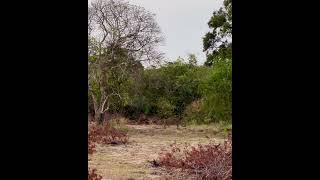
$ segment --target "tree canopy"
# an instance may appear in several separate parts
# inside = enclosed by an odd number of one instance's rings
[[[88,62],[89,100],[89,105],[94,112],[96,121],[104,121],[104,113],[121,113],[132,119],[137,119],[141,114],[149,116],[156,116],[164,119],[172,117],[185,120],[192,123],[231,122],[232,114],[232,55],[231,51],[232,43],[232,0],[224,0],[224,6],[214,13],[208,23],[211,31],[207,33],[203,39],[203,47],[207,54],[207,60],[204,65],[197,65],[197,57],[191,52],[186,59],[179,58],[171,62],[159,63],[162,59],[162,53],[156,50],[163,39],[159,28],[154,19],[154,15],[143,8],[121,0],[97,0],[92,3],[88,12],[88,50],[89,55]],[[146,62],[156,65],[146,68],[142,65]]]
[[[161,35],[160,29],[154,19],[154,15],[143,8],[138,6],[132,5],[125,1],[119,0],[97,0],[91,3],[88,12],[88,52],[89,56],[88,63],[89,98],[94,106],[95,119],[102,121],[104,113],[110,110],[115,109],[126,102],[128,85],[130,78],[135,75],[137,71],[143,69],[142,63],[158,63],[162,58],[162,53],[157,51],[157,47],[163,39]]]
[[[207,59],[205,63],[205,65],[209,66],[213,65],[215,61],[217,61],[222,58],[223,59],[227,58],[230,59],[232,58],[232,0],[224,0],[223,7],[221,7],[218,11],[214,11],[212,16],[208,23],[208,25],[211,30],[210,32],[206,33],[206,34],[203,38],[203,51],[205,51],[207,55]]]

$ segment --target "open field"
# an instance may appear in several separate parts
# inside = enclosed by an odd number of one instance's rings
[[[216,142],[223,143],[225,135],[218,126],[211,125],[209,126],[191,126],[183,127],[178,130],[177,131],[176,126],[171,126],[164,129],[163,126],[155,125],[128,125],[129,143],[126,145],[118,145],[114,146],[108,145],[98,146],[97,151],[93,155],[89,155],[89,166],[97,168],[99,174],[102,175],[104,180],[111,179],[123,180],[128,179],[192,179],[192,176],[184,177],[180,172],[170,173],[160,168],[153,168],[149,162],[157,158],[162,149],[168,147],[170,144],[175,143],[179,146],[183,147],[185,143],[193,145],[209,143],[210,139]]]

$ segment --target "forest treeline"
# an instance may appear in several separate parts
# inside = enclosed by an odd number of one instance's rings
[[[88,112],[92,114],[95,120],[102,122],[107,114],[119,113],[133,120],[137,120],[141,115],[154,116],[161,118],[173,118],[182,119],[186,122],[200,124],[204,123],[219,122],[231,123],[232,113],[232,0],[225,0],[222,8],[214,12],[208,23],[210,30],[203,38],[203,50],[208,55],[204,65],[198,65],[196,56],[191,53],[187,59],[179,58],[166,63],[163,59],[163,55],[155,49],[162,41],[160,29],[154,19],[154,15],[142,8],[122,1],[107,1],[96,1],[89,7],[88,22],[89,59],[88,57],[89,75]]]

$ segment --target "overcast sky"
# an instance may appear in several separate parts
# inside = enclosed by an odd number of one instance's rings
[[[212,15],[213,11],[218,9],[222,6],[223,0],[127,0],[133,4],[138,5],[143,7],[147,10],[151,12],[156,14],[156,20],[160,27],[165,38],[165,44],[159,49],[165,53],[167,59],[174,60],[179,56],[183,57],[187,57],[187,53],[194,53],[198,58],[198,63],[202,65],[205,60],[205,53],[202,52],[203,47],[202,44],[202,38],[209,30],[207,23]]]

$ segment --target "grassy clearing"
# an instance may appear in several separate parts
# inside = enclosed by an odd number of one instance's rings
[[[157,125],[127,125],[129,136],[129,143],[126,145],[120,145],[116,146],[106,145],[97,147],[97,152],[92,155],[89,155],[89,166],[97,168],[99,174],[103,176],[103,179],[161,179],[169,178],[170,179],[192,179],[192,177],[183,177],[183,175],[178,172],[171,174],[169,174],[161,168],[153,168],[148,161],[158,158],[158,155],[162,149],[167,147],[171,144],[175,142],[178,146],[182,146],[186,143],[193,145],[196,145],[200,143],[206,144],[213,139],[217,142],[222,143],[225,137],[225,133],[221,132],[221,127],[218,125],[203,125],[199,126],[193,125],[185,128],[183,127],[178,130],[177,131],[176,126],[170,126],[165,129],[161,126]]]

